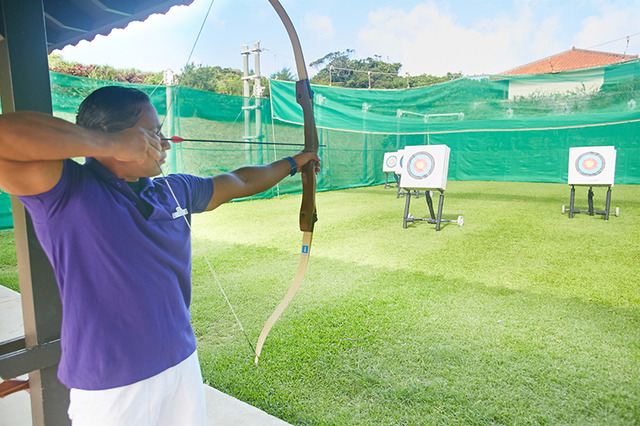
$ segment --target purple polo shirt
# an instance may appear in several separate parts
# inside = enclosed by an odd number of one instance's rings
[[[174,218],[176,203],[164,178],[146,179],[139,196],[154,208],[147,220],[141,212],[139,198],[126,183],[95,159],[88,159],[85,166],[65,159],[61,180],[50,190],[39,195],[19,197],[31,215],[38,238],[53,267],[58,284],[63,307],[61,338],[62,356],[58,371],[59,380],[68,387],[91,390],[107,389],[130,384],[153,376],[179,363],[193,353],[196,347],[194,334],[190,323],[191,273],[190,231],[183,217]],[[212,180],[183,174],[166,177],[182,208],[188,210],[187,219],[191,221],[191,214],[204,211],[213,194]]]

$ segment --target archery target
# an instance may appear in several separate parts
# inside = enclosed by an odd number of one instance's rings
[[[404,148],[404,160],[403,171],[401,175],[400,187],[410,189],[440,189],[445,190],[446,186],[450,153],[450,148],[445,145],[426,145],[421,146],[413,146]]]
[[[575,163],[575,167],[580,175],[591,177],[589,176],[595,176],[603,171],[605,167],[605,161],[603,157],[599,153],[595,152],[589,152],[579,155]]]
[[[388,173],[395,173],[399,165],[399,155],[395,152],[384,153],[384,159],[383,172]]]
[[[613,146],[602,146],[600,147],[578,147],[570,148],[569,157],[569,166],[568,183],[571,185],[599,185],[614,186],[614,181],[615,169],[616,151]]]
[[[404,163],[404,149],[402,149],[397,151],[396,155],[397,155],[398,160],[395,171],[396,174],[401,175],[403,171]]]
[[[424,179],[428,177],[433,171],[435,167],[435,161],[432,155],[427,152],[417,152],[412,155],[407,160],[408,162],[407,171],[410,176],[415,179]]]

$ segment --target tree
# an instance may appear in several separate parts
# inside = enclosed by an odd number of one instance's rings
[[[66,62],[60,55],[52,54],[48,56],[50,71],[83,77],[113,81],[141,84],[145,84],[156,85],[162,82],[162,73],[142,72],[136,69],[118,69],[105,65],[85,65],[74,62]]]
[[[291,72],[290,68],[286,67],[284,67],[279,71],[271,75],[270,78],[271,79],[283,81],[294,81],[295,79],[292,73]]]
[[[196,89],[238,96],[242,96],[242,75],[241,71],[229,68],[224,68],[217,66],[213,67],[197,65],[191,63],[185,66],[178,78],[181,86],[190,87]]]
[[[386,62],[378,55],[364,59],[350,59],[356,52],[352,49],[348,49],[343,52],[338,51],[330,53],[309,64],[320,71],[310,81],[314,84],[356,88],[393,89],[427,86],[452,80],[462,77],[461,73],[450,73],[440,77],[424,74],[417,76],[400,76],[400,70],[403,64]],[[242,74],[240,70],[215,66],[204,66],[191,63],[185,66],[178,78],[181,86],[223,94],[243,96]],[[162,72],[144,72],[134,69],[118,69],[105,65],[87,65],[64,61],[61,56],[52,54],[49,58],[49,70],[72,75],[113,81],[155,85],[161,84],[163,80]],[[289,68],[285,67],[271,75],[270,78],[284,81],[295,81],[294,76]],[[261,85],[265,88],[262,97],[270,97],[267,78],[261,77]]]
[[[376,55],[372,58],[354,60],[350,57],[355,54],[355,50],[348,49],[344,52],[332,52],[311,63],[310,66],[320,70],[310,81],[315,84],[334,85],[344,87],[382,89],[398,89],[425,86],[452,80],[461,77],[461,73],[449,73],[445,76],[440,77],[424,74],[417,76],[404,76],[398,75],[403,64],[384,62],[380,56]]]

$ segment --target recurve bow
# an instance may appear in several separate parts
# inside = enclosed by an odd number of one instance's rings
[[[316,166],[315,161],[311,161],[302,167],[301,176],[303,189],[300,213],[300,229],[303,233],[301,255],[298,269],[290,287],[285,296],[265,324],[258,339],[255,352],[255,363],[257,366],[263,345],[269,332],[279,317],[289,304],[297,291],[304,276],[309,258],[314,226],[317,219],[315,200],[316,180]],[[313,93],[311,89],[300,43],[294,27],[288,15],[278,0],[269,0],[287,30],[293,48],[299,80],[296,83],[296,100],[303,110],[304,128],[304,151],[317,153],[319,145],[313,110]]]

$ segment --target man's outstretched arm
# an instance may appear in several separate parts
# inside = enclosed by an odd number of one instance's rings
[[[267,165],[243,167],[231,172],[220,175],[212,178],[214,185],[214,191],[213,196],[206,210],[212,210],[224,203],[233,199],[245,197],[257,194],[266,190],[272,187],[289,175],[292,167],[287,159],[281,159]],[[292,157],[297,167],[298,172],[307,163],[312,160],[316,162],[316,174],[319,170],[320,160],[317,154],[301,151]]]

